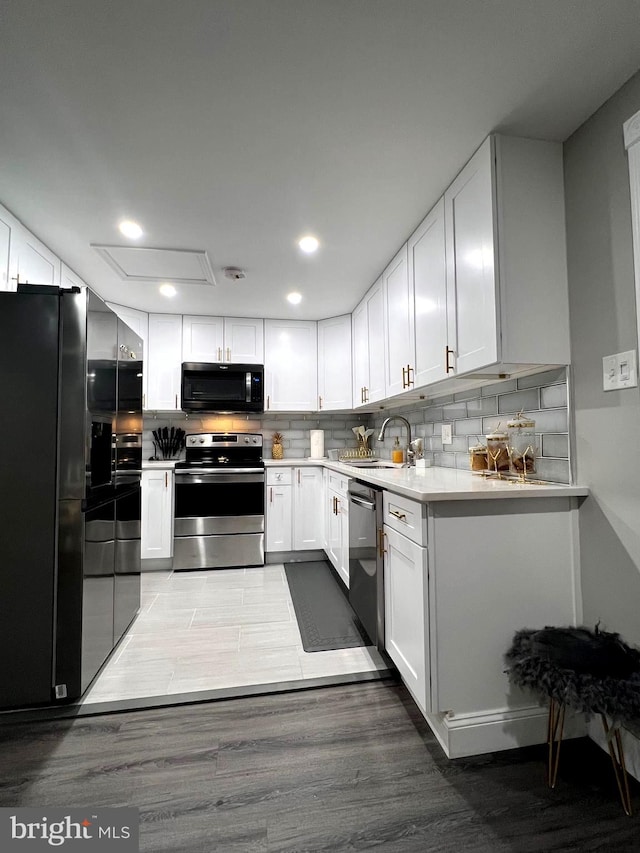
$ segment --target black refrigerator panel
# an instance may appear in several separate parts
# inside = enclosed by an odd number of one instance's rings
[[[141,566],[141,486],[119,488],[116,494],[116,539],[114,603],[114,645],[119,641],[137,614],[140,604]]]
[[[0,456],[0,526],[2,549],[0,566],[0,707],[7,708],[49,702],[52,694],[54,595],[55,585],[57,453],[59,298],[57,290],[30,288],[28,293],[0,292],[0,339],[2,343],[0,363],[0,438],[4,452]]]
[[[84,538],[83,561],[81,660],[81,675],[80,692],[84,692],[113,649],[114,641],[115,551],[116,547],[115,528],[115,499],[111,500],[84,513]]]

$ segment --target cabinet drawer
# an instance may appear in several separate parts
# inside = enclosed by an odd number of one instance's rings
[[[383,496],[384,524],[397,531],[419,545],[427,545],[426,505],[408,498],[385,491]]]
[[[347,494],[349,482],[351,478],[337,472],[329,471],[327,480],[329,488],[333,489],[345,496]]]
[[[292,467],[266,467],[266,485],[290,485],[292,482]]]

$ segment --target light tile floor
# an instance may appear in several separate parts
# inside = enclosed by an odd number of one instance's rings
[[[141,581],[141,610],[130,629],[84,698],[82,705],[137,698],[164,696],[208,690],[349,674],[386,669],[387,665],[374,647],[362,647],[332,651],[307,653],[303,649],[283,564],[255,568],[216,570],[196,572],[161,572],[143,573]]]

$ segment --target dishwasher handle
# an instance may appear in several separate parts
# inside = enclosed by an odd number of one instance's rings
[[[356,504],[366,509],[371,511],[375,510],[376,506],[374,502],[368,500],[354,494],[349,494],[349,498],[351,502]]]

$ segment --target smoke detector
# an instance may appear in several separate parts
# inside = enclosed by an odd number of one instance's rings
[[[223,269],[225,277],[234,281],[238,281],[246,278],[246,272],[240,268],[234,267],[227,267]]]

